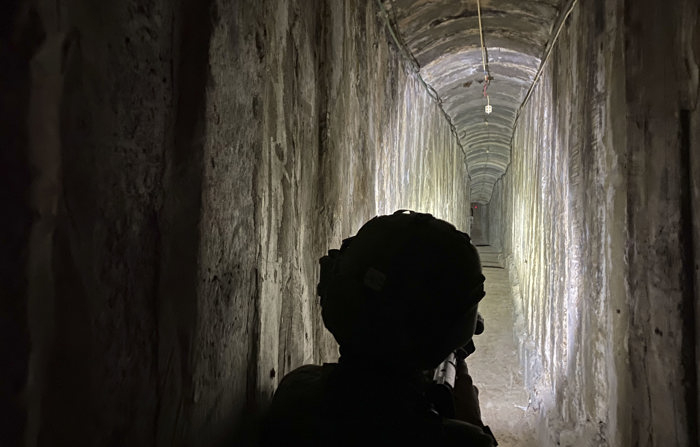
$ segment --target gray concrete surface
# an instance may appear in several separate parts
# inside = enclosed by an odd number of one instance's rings
[[[542,78],[514,131],[512,162],[506,175],[496,184],[490,206],[492,234],[503,234],[492,244],[502,247],[515,284],[516,319],[522,339],[525,381],[542,419],[547,445],[576,446],[619,446],[696,445],[697,375],[698,368],[696,323],[691,317],[699,302],[692,278],[697,278],[697,258],[688,251],[699,220],[689,212],[691,190],[697,189],[697,176],[688,162],[699,149],[683,136],[697,131],[698,77],[687,72],[686,63],[672,57],[664,68],[652,62],[675,48],[696,48],[697,28],[680,26],[689,16],[698,17],[698,3],[686,2],[669,9],[650,1],[622,8],[613,2],[593,8],[579,7],[570,18]],[[684,79],[669,90],[661,87],[669,69]]]
[[[537,415],[541,446],[697,446],[699,426],[700,314],[698,259],[700,251],[699,96],[700,27],[697,1],[580,2],[565,26],[540,81],[512,133],[512,115],[561,13],[559,2],[484,0],[486,35],[494,70],[493,92],[498,114],[486,129],[480,112],[474,1],[383,1],[428,82],[443,96],[441,110],[391,36],[377,2],[368,0],[210,0],[95,2],[84,0],[9,0],[0,15],[0,122],[2,218],[0,347],[6,367],[0,368],[0,445],[151,446],[245,445],[241,434],[254,423],[283,374],[302,363],[333,360],[338,348],[321,324],[315,291],[318,258],[374,215],[405,207],[433,213],[469,231],[470,202],[489,202],[487,222],[480,218],[479,239],[504,253],[496,260],[509,268],[524,384]],[[498,150],[486,154],[491,139]]]
[[[14,285],[5,337],[15,366],[5,379],[10,430],[0,444],[58,445],[214,445],[225,442],[246,443],[245,437],[284,374],[303,363],[336,360],[338,347],[322,325],[315,291],[319,257],[356,231],[369,218],[401,208],[428,211],[468,231],[469,181],[466,159],[445,116],[390,41],[374,1],[191,1],[116,2],[97,7],[88,1],[40,1],[16,2],[2,55],[13,70],[2,71],[12,89],[7,100],[14,108],[3,127],[20,135],[9,139],[7,179],[14,183],[8,234],[16,244],[3,263]]]
[[[469,370],[478,389],[483,422],[490,427],[501,447],[536,447],[540,445],[536,441],[537,414],[533,406],[529,406],[529,396],[525,387],[519,353],[518,337],[515,331],[515,319],[514,306],[508,272],[503,268],[497,266],[499,252],[489,246],[478,247],[484,269],[486,295],[479,306],[479,310],[485,321],[485,332],[475,338],[476,351],[468,359]]]
[[[421,74],[440,96],[446,111],[454,123],[462,143],[468,154],[469,170],[472,181],[472,201],[488,203],[494,183],[505,172],[510,160],[512,129],[516,113],[534,77],[558,17],[568,2],[559,0],[484,0],[480,2],[484,44],[486,48],[486,73],[484,72],[477,2],[473,0],[447,1],[393,0],[385,2],[404,41],[421,69]],[[486,92],[493,110],[488,116],[485,112],[484,79],[487,72],[490,79]]]

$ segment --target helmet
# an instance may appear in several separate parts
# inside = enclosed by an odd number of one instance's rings
[[[359,357],[374,361],[388,358],[387,354],[406,356],[405,362],[415,368],[426,369],[434,367],[453,350],[469,341],[475,330],[478,303],[484,295],[481,267],[479,257],[467,234],[459,231],[452,225],[429,214],[400,210],[391,215],[375,217],[364,225],[355,236],[345,240],[339,250],[332,250],[320,260],[321,274],[318,290],[321,301],[323,322],[340,344],[342,357]]]

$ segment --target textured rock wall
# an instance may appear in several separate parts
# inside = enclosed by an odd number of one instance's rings
[[[481,203],[471,203],[471,212],[472,222],[470,235],[474,244],[479,245],[490,245],[490,240],[491,227],[489,224],[489,220],[491,216],[489,212],[489,205]]]
[[[17,87],[2,99],[12,106],[12,115],[3,106],[3,140],[11,143],[2,177],[12,189],[7,201],[12,218],[2,227],[15,243],[3,259],[3,279],[10,279],[12,300],[3,305],[3,349],[17,361],[1,373],[10,430],[0,444],[57,445],[213,445],[232,436],[236,426],[249,425],[284,373],[303,363],[335,359],[336,345],[321,325],[315,290],[318,258],[374,215],[404,207],[431,212],[468,231],[469,183],[465,161],[447,122],[393,47],[373,1],[285,1],[159,0],[104,3],[35,0],[12,3],[3,58],[13,70],[3,71],[3,86]]]
[[[3,217],[0,221],[0,239],[4,248],[0,251],[0,354],[2,361],[0,372],[0,422],[0,445],[17,445],[22,441],[26,425],[26,411],[20,398],[26,385],[30,344],[27,314],[27,294],[29,285],[25,272],[27,268],[27,246],[29,242],[32,217],[32,209],[28,200],[31,184],[30,168],[27,153],[29,134],[17,116],[26,117],[29,99],[30,73],[29,60],[43,39],[43,31],[25,19],[20,26],[12,26],[12,18],[19,12],[19,1],[3,3],[0,18],[0,130],[0,199],[4,205]]]
[[[32,177],[30,195],[25,197],[33,213],[29,243],[22,249],[27,258],[23,274],[27,279],[27,313],[16,317],[28,321],[31,349],[22,402],[26,445],[155,445],[158,403],[165,377],[159,379],[158,310],[167,299],[159,282],[169,255],[163,244],[167,214],[173,210],[165,203],[170,184],[191,179],[166,179],[165,168],[175,161],[172,106],[175,94],[171,25],[173,6],[157,3],[122,2],[93,7],[86,2],[39,2],[23,2],[16,14],[16,29],[35,28],[41,35],[34,52],[26,55],[29,69],[28,114],[13,117],[17,129],[28,129],[27,155]],[[186,236],[178,249],[185,267],[193,261]],[[183,115],[178,123],[185,134],[193,127]],[[180,154],[186,158],[190,148],[180,146]]]
[[[347,2],[340,8],[321,2],[314,9],[294,3],[284,6],[277,4],[268,13],[273,20],[262,29],[269,37],[263,86],[260,161],[256,168],[256,222],[260,225],[259,236],[261,287],[259,389],[269,397],[282,375],[302,363],[336,358],[336,346],[320,323],[315,291],[318,258],[331,246],[338,247],[342,239],[354,233],[367,218],[402,208],[430,211],[466,229],[468,219],[468,184],[463,156],[448,126],[418,80],[407,72],[394,49],[389,46],[386,32],[373,2]]]
[[[698,309],[697,268],[697,238],[699,221],[697,168],[698,140],[698,7],[695,1],[678,2],[673,8],[649,1],[629,5],[618,2],[595,2],[589,7],[578,6],[559,39],[554,54],[520,120],[514,136],[512,164],[495,189],[491,204],[491,225],[506,222],[500,238],[508,258],[515,287],[519,329],[523,335],[523,360],[534,403],[543,415],[545,445],[608,446],[697,445],[697,335],[694,314]]]

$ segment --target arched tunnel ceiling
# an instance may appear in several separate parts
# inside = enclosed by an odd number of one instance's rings
[[[476,0],[382,0],[403,43],[419,65],[421,76],[440,96],[444,110],[450,116],[467,156],[471,180],[471,201],[483,203],[489,202],[495,181],[504,173],[510,159],[510,143],[516,114],[534,78],[562,6],[562,0],[484,0],[480,1],[484,42],[487,53],[487,71],[491,78],[487,91],[493,111],[489,116],[485,114],[484,75]]]

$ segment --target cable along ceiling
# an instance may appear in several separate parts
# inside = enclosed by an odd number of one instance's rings
[[[436,92],[466,154],[471,180],[471,201],[488,204],[495,183],[504,173],[510,161],[511,139],[517,114],[535,78],[548,42],[553,39],[555,24],[563,23],[562,4],[566,3],[567,14],[573,8],[571,0],[385,0],[381,2],[402,44],[418,66],[421,78]]]

